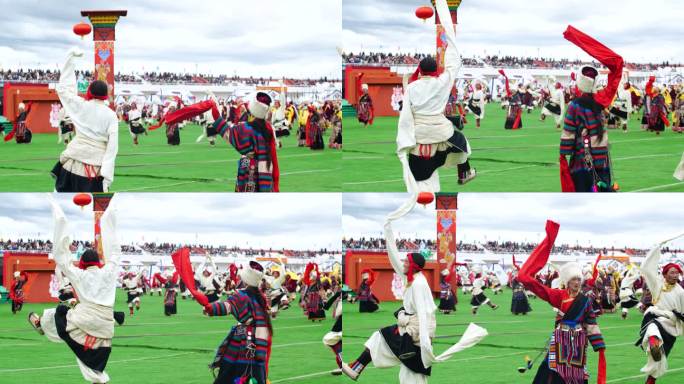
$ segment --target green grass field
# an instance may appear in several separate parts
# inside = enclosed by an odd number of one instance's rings
[[[489,334],[481,343],[472,348],[455,355],[449,361],[434,365],[429,384],[458,383],[488,383],[492,384],[531,383],[542,358],[538,360],[533,369],[524,374],[519,374],[516,367],[523,366],[526,355],[533,359],[539,354],[552,330],[555,316],[548,304],[538,299],[530,300],[533,311],[526,316],[510,314],[511,291],[506,289],[503,295],[494,295],[487,290],[488,297],[501,307],[494,312],[488,307],[481,307],[477,315],[472,315],[470,311],[470,296],[459,293],[459,302],[457,312],[447,315],[437,314],[437,337],[433,343],[435,352],[440,353],[456,342],[469,323],[474,322],[488,330]],[[601,315],[599,323],[607,345],[606,355],[607,363],[607,383],[618,383],[633,384],[645,382],[645,377],[638,371],[645,363],[645,354],[633,345],[638,335],[641,318],[639,311],[631,311],[627,320],[622,320],[618,313]],[[363,348],[363,343],[376,329],[396,323],[392,313],[401,306],[400,302],[382,302],[380,311],[370,314],[359,314],[357,304],[344,306],[344,356],[347,363],[356,358]],[[684,348],[680,342],[675,344],[668,360],[670,372],[657,381],[661,384],[684,383]],[[396,382],[400,368],[382,369],[373,368],[372,363],[360,376],[358,383],[385,383]],[[595,383],[598,356],[589,346],[588,361],[591,377],[588,383]]]
[[[213,358],[215,350],[228,333],[235,320],[231,317],[205,317],[196,302],[178,299],[178,314],[171,317],[164,316],[161,296],[149,296],[142,297],[142,309],[132,317],[127,317],[123,326],[116,326],[112,353],[106,369],[113,383],[141,383],[152,384],[183,383],[188,384],[213,382],[213,377],[207,367]],[[73,354],[65,344],[53,343],[33,330],[26,319],[30,310],[42,314],[42,310],[54,305],[40,304],[26,304],[20,314],[12,315],[9,304],[2,304],[0,310],[0,384],[38,383],[61,384],[84,383]],[[288,310],[282,311],[274,322],[274,336],[269,378],[272,384],[283,383],[341,383],[344,379],[330,375],[328,371],[337,368],[333,353],[321,341],[325,333],[330,330],[333,320],[329,318],[320,323],[310,323],[297,305],[292,305]],[[128,312],[125,301],[125,295],[119,290],[115,309]]]
[[[205,139],[199,143],[194,142],[201,132],[200,126],[190,124],[181,130],[181,145],[176,147],[167,145],[164,129],[160,129],[142,137],[140,145],[134,146],[126,125],[120,124],[119,150],[116,162],[115,179],[111,189],[116,192],[128,191],[177,192],[230,192],[234,190],[239,154],[224,140],[219,140],[213,149]],[[54,182],[49,173],[64,148],[64,144],[57,144],[57,136],[53,134],[35,134],[30,145],[19,145],[13,142],[0,143],[0,191],[29,192],[54,190]],[[318,151],[297,147],[295,134],[283,139],[283,147],[278,152],[281,176],[280,190],[284,192],[332,192],[341,190],[340,172],[342,155],[340,151],[327,148],[328,136],[324,137],[326,149]]]
[[[471,165],[478,170],[478,177],[464,186],[457,185],[456,169],[440,169],[441,187],[443,191],[522,192],[560,192],[559,172],[558,165],[560,135],[553,120],[539,121],[539,109],[523,116],[523,129],[513,131],[504,129],[505,113],[497,104],[488,104],[481,129],[477,129],[472,115],[468,115],[468,123],[464,131],[472,147]],[[610,130],[611,153],[615,177],[622,191],[652,191],[665,192],[684,191],[684,183],[678,182],[672,175],[684,151],[684,134],[677,134],[670,130],[658,136],[640,130],[640,121],[633,117],[629,124],[628,134]],[[354,118],[345,118],[343,122],[345,131],[343,161],[343,191],[348,192],[400,192],[405,191],[400,164],[396,156],[396,132],[398,118],[391,117],[376,118],[374,126],[365,128]]]

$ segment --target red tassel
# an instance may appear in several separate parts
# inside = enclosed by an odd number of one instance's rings
[[[560,165],[560,172],[561,192],[576,192],[576,190],[571,175],[569,168],[569,165],[564,155],[560,155],[559,161]]]

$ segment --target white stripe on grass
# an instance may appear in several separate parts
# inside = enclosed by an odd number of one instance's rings
[[[674,186],[684,186],[684,182],[679,182],[675,183],[660,185],[644,188],[639,189],[631,191],[632,192],[641,192],[652,191],[656,190],[663,189]]]
[[[163,184],[159,185],[149,186],[119,190],[117,191],[120,192],[125,192],[136,191],[154,189],[166,187],[170,187],[197,183],[197,181],[188,181],[184,182],[180,182],[168,184]]]
[[[612,383],[630,380],[634,379],[638,379],[641,383],[646,378],[645,374],[639,374],[641,375],[636,375],[625,377],[608,380],[607,379],[606,383]],[[679,368],[671,369],[667,370],[667,373],[670,373],[684,370],[684,367]]]
[[[30,371],[45,370],[55,369],[70,368],[76,368],[79,366],[76,364],[71,364],[67,365],[49,366],[27,368],[9,369],[0,369],[0,373],[9,373]],[[175,354],[158,356],[137,358],[133,359],[117,360],[108,362],[108,365],[112,364],[121,363],[125,363],[149,360],[161,359],[170,358],[192,354],[197,352],[185,352]]]

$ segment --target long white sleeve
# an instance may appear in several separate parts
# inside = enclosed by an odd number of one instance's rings
[[[71,117],[72,121],[78,126],[82,123],[79,119],[80,113],[86,103],[86,101],[77,94],[77,82],[75,72],[75,62],[76,57],[70,52],[62,68],[59,81],[55,87],[61,103],[65,110],[67,115]]]
[[[394,270],[398,275],[403,276],[404,274],[403,262],[401,260],[394,236],[391,224],[394,221],[406,215],[415,207],[417,199],[417,194],[412,194],[398,209],[388,215],[384,228],[385,239],[389,258]]]
[[[78,281],[82,271],[72,264],[70,247],[71,241],[68,222],[62,210],[54,200],[51,195],[48,195],[52,208],[54,226],[53,249],[53,257],[57,265],[66,277],[73,282]]]
[[[103,249],[103,254],[105,267],[117,271],[121,252],[121,248],[118,239],[116,231],[116,207],[110,201],[110,204],[100,220],[101,234]]]
[[[114,179],[114,174],[115,162],[118,151],[118,121],[113,118],[107,130],[108,139],[105,152],[102,161],[102,165],[100,171],[101,175],[107,182],[110,186]]]

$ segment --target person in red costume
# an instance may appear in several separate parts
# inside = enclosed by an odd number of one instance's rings
[[[588,383],[587,356],[587,348],[590,344],[595,352],[599,352],[599,364],[597,384],[605,384],[606,379],[605,344],[597,322],[596,314],[592,309],[592,300],[582,293],[583,276],[582,269],[576,262],[568,262],[560,268],[561,289],[548,288],[533,277],[546,265],[559,229],[559,224],[549,220],[546,224],[546,238],[537,246],[518,272],[518,280],[528,289],[555,308],[557,312],[554,329],[550,337],[546,356],[539,367],[533,382],[535,384],[579,384]]]
[[[566,111],[560,143],[561,184],[563,192],[601,192],[614,190],[611,174],[608,138],[608,134],[601,120],[602,111],[610,106],[617,92],[621,80],[624,63],[622,57],[589,36],[569,25],[564,34],[565,38],[582,49],[609,69],[607,83],[602,90],[595,92],[599,70],[591,66],[583,67],[577,77],[577,88],[583,93],[570,102]]]

